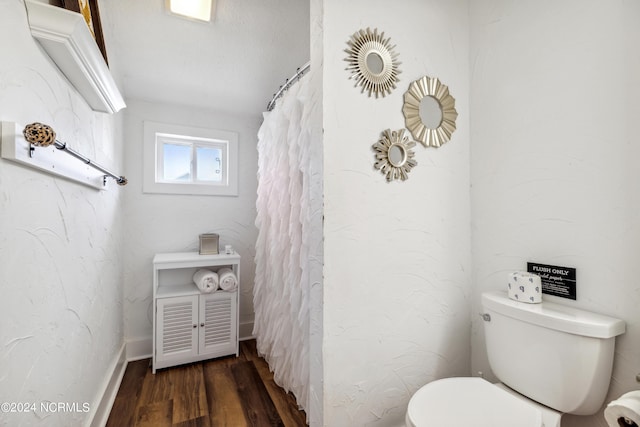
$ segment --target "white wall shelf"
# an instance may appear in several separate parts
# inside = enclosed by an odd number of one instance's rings
[[[107,182],[104,178],[105,174],[93,168],[73,157],[59,150],[52,145],[45,147],[37,147],[31,152],[30,145],[26,140],[22,132],[24,127],[12,122],[1,121],[0,125],[1,129],[1,157],[3,158],[57,177],[64,178],[100,190],[107,190]]]
[[[48,55],[94,111],[110,113],[115,113],[126,106],[107,65],[82,15],[78,13],[37,1],[26,0],[29,24],[33,37],[37,39]]]

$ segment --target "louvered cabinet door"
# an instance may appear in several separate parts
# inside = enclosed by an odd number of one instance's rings
[[[200,310],[199,353],[203,355],[210,354],[214,357],[216,356],[236,353],[237,349],[237,292],[219,292],[221,291],[210,294],[204,294],[200,295]]]
[[[156,354],[156,360],[160,362],[183,359],[196,356],[198,352],[198,295],[193,296],[187,296],[167,298],[158,298],[157,303]]]

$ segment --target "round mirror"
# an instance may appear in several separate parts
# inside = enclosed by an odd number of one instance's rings
[[[384,63],[382,57],[376,52],[371,52],[367,54],[366,61],[366,65],[368,69],[371,73],[375,75],[379,75],[383,72],[384,68]]]
[[[437,129],[440,125],[442,121],[442,116],[443,116],[440,104],[433,96],[426,96],[420,101],[419,108],[419,116],[422,122],[427,128],[432,129]]]
[[[391,165],[395,167],[401,167],[405,163],[407,159],[407,155],[406,150],[404,146],[398,143],[394,143],[389,147],[388,154],[388,160]]]
[[[389,42],[390,38],[384,39],[384,33],[378,34],[377,28],[371,31],[368,27],[366,30],[360,30],[352,35],[347,43],[349,47],[346,51],[348,56],[345,60],[349,63],[347,70],[351,72],[350,78],[355,79],[355,86],[362,86],[361,93],[366,91],[370,97],[372,93],[376,96],[390,94],[395,87],[398,80],[397,75],[399,74],[397,56]]]
[[[396,179],[407,180],[409,171],[418,164],[414,159],[414,152],[410,149],[415,146],[415,142],[410,140],[405,134],[405,129],[393,132],[388,129],[382,133],[381,139],[372,146],[375,153],[376,162],[373,166],[385,175],[388,182]]]
[[[456,128],[457,112],[455,108],[455,100],[449,93],[448,87],[435,78],[425,76],[409,84],[409,88],[404,95],[403,113],[405,117],[405,123],[415,140],[419,142],[426,147],[439,147],[450,139]]]

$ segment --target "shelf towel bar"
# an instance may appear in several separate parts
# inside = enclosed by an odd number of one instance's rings
[[[95,163],[90,159],[70,148],[64,143],[57,140],[55,131],[49,125],[36,122],[25,126],[23,133],[25,139],[33,146],[45,147],[52,145],[56,148],[67,153],[105,174],[105,180],[107,175],[114,179],[118,185],[124,186],[129,181],[123,176],[118,176],[107,169]],[[35,150],[31,146],[30,150]]]

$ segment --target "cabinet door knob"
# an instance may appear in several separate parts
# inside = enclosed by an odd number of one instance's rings
[[[203,327],[206,325],[203,323],[201,323],[200,326]]]
[[[193,324],[193,328],[197,328],[197,324]]]

